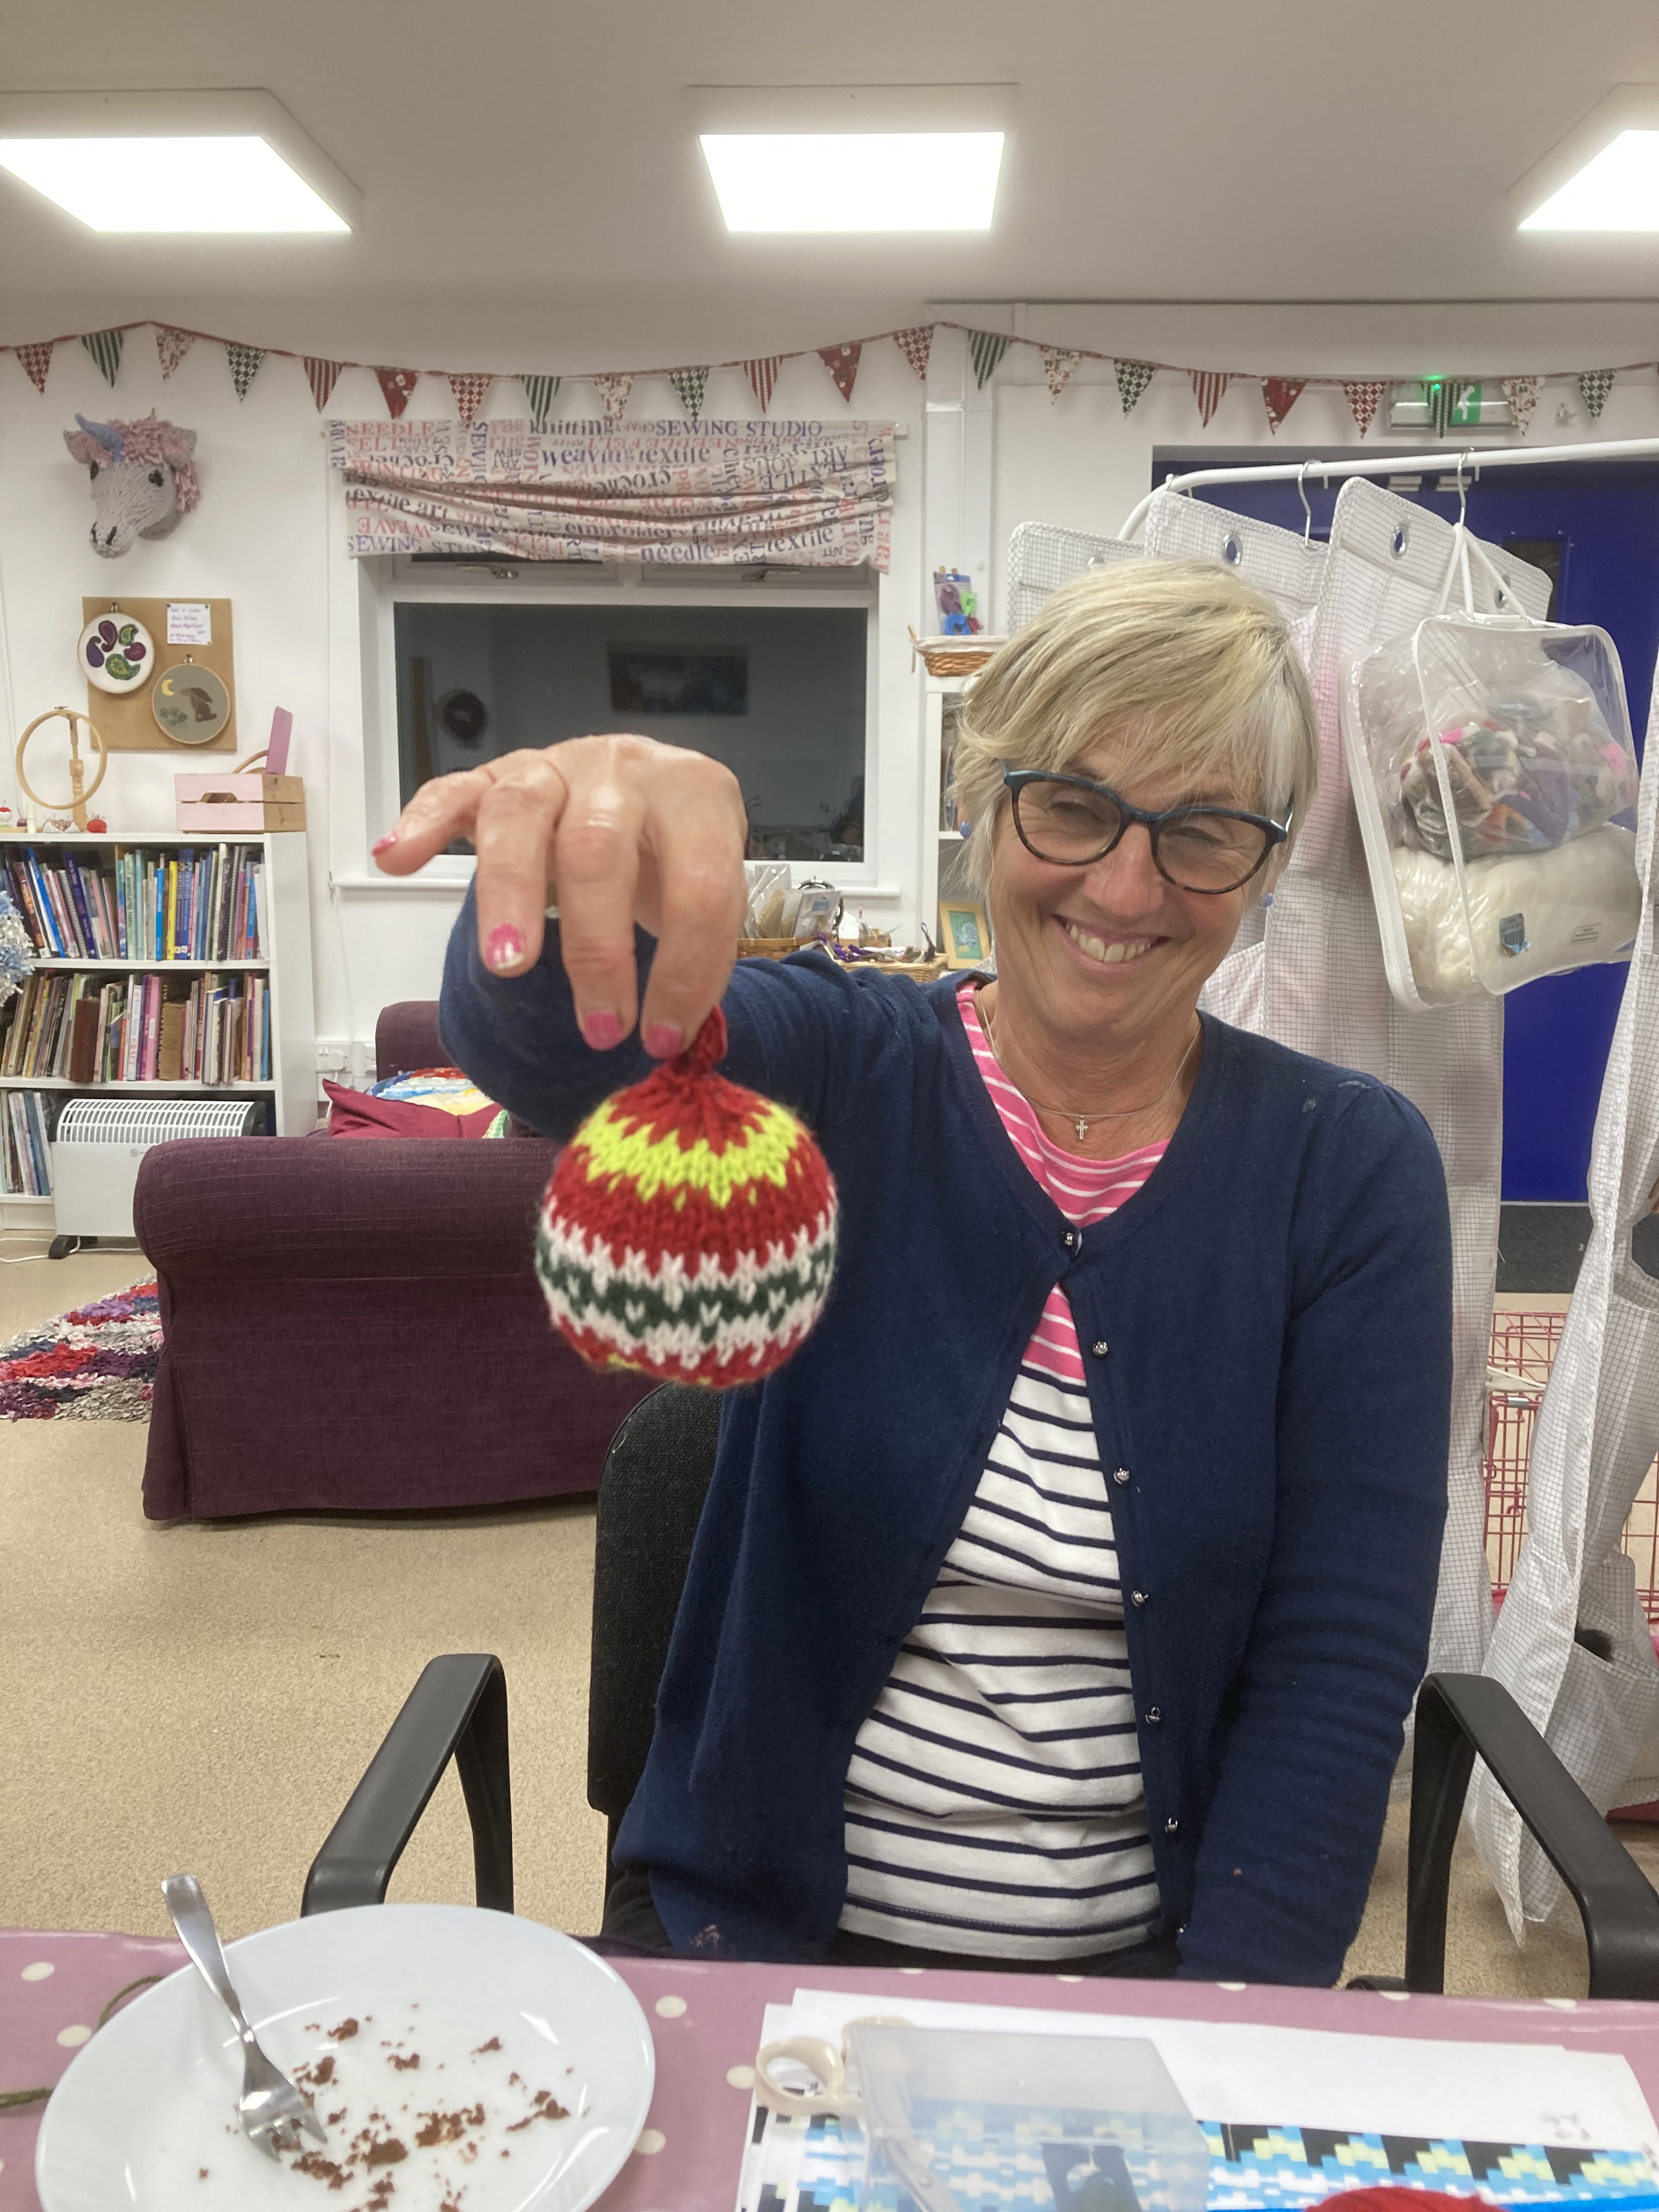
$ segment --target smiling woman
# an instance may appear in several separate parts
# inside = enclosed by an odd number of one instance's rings
[[[781,1960],[1070,1966],[1076,1971],[1329,1983],[1359,1922],[1404,1723],[1425,1660],[1444,1507],[1449,1376],[1449,1237],[1439,1157],[1416,1110],[1385,1087],[1198,1015],[1197,998],[1308,806],[1316,755],[1309,688],[1275,611],[1220,569],[1148,564],[1088,576],[1059,594],[981,678],[958,757],[998,948],[998,978],[950,973],[927,987],[845,969],[817,951],[734,964],[745,818],[732,775],[707,757],[627,734],[574,740],[424,785],[382,849],[381,866],[406,873],[462,834],[477,846],[477,882],[451,943],[441,1018],[454,1056],[489,1093],[554,1137],[684,1041],[723,1000],[732,1076],[789,1104],[817,1137],[841,1194],[839,1266],[822,1321],[790,1361],[728,1400],[641,1784],[619,1832],[607,1934],[657,1948]]]

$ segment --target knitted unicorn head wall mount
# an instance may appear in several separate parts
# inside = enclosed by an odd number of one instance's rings
[[[154,410],[148,417],[131,422],[91,422],[76,413],[77,430],[63,434],[70,455],[88,467],[95,512],[89,535],[93,550],[102,557],[117,557],[127,552],[137,538],[157,538],[174,530],[181,515],[198,505],[201,489],[193,459],[197,433],[157,419]]]

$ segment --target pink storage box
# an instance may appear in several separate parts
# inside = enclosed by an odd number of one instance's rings
[[[301,777],[254,773],[182,774],[175,776],[176,815],[179,830],[218,836],[234,831],[270,832],[306,829],[303,782]]]

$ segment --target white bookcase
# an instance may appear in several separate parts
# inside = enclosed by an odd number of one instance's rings
[[[270,1081],[214,1085],[159,1080],[85,1084],[34,1076],[0,1076],[0,1091],[28,1091],[85,1097],[109,1094],[217,1097],[254,1095],[270,1098],[276,1134],[305,1134],[317,1125],[315,1048],[307,836],[303,831],[223,836],[137,830],[70,836],[0,832],[0,861],[30,849],[52,860],[70,851],[84,857],[91,848],[169,851],[258,848],[263,852],[264,909],[260,923],[261,957],[258,960],[172,960],[61,958],[41,953],[34,960],[37,973],[91,971],[114,975],[258,972],[267,975],[270,1007],[271,1071]],[[0,1227],[52,1232],[52,1200],[0,1194]]]

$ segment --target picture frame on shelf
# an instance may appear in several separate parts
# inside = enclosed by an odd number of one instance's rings
[[[985,906],[976,902],[942,899],[939,903],[939,942],[949,969],[963,969],[989,967],[994,958],[990,927]]]

